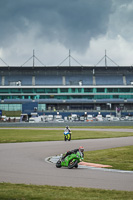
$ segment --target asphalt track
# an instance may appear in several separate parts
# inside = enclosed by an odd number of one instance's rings
[[[23,183],[27,184],[46,185],[66,186],[96,188],[120,190],[133,191],[133,173],[128,172],[124,172],[100,170],[92,168],[82,168],[74,169],[60,168],[56,168],[55,164],[49,163],[44,160],[48,157],[58,155],[67,151],[71,149],[77,148],[81,145],[85,147],[85,151],[97,150],[124,146],[133,145],[133,137],[125,137],[121,138],[98,139],[78,140],[73,140],[69,142],[62,141],[40,142],[22,143],[18,143],[0,144],[0,182]]]
[[[118,128],[120,129],[113,127],[115,128],[109,128],[111,129],[107,128],[71,128],[71,130],[86,131],[104,131],[102,130],[106,131],[111,132],[113,131],[118,132],[133,132],[133,129],[123,128],[125,129],[120,128],[122,129]],[[16,129],[21,130],[19,129],[24,130],[63,130],[63,128],[51,128],[53,127],[47,128],[46,127],[44,128],[45,127],[40,128],[32,127],[34,128],[28,127],[14,127],[16,128],[12,127],[0,127],[0,129]]]

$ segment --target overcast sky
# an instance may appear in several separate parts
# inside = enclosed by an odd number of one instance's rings
[[[27,61],[28,61],[25,65],[33,65],[33,50],[36,57],[35,61],[35,65],[41,65],[41,63],[45,65],[58,65],[63,61],[62,65],[69,65],[69,59],[65,59],[69,56],[69,48],[71,55],[71,65],[78,65],[77,61],[82,65],[96,65],[101,59],[100,65],[105,65],[105,59],[101,60],[105,55],[105,49],[106,51],[106,55],[111,59],[107,59],[107,65],[114,65],[115,62],[118,65],[133,65],[133,0],[0,0],[0,65],[19,66],[23,65]]]

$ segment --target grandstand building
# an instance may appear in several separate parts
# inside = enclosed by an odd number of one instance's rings
[[[125,112],[129,112],[133,111],[133,66],[23,66],[19,67],[11,66],[0,66],[0,110],[22,110],[22,105],[27,102],[30,103],[37,102],[38,108],[37,106],[38,111],[53,111],[57,110],[62,111],[69,111],[78,110],[91,111],[104,110],[104,111],[120,109]]]

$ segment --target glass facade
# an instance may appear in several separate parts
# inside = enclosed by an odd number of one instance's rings
[[[0,104],[0,110],[9,111],[22,111],[22,104]]]
[[[111,100],[111,101],[116,103],[112,103],[112,109],[115,109],[122,101],[125,108],[129,109],[133,109],[133,102],[132,104],[133,96],[133,86],[123,86],[117,87],[105,86],[107,87],[97,86],[62,86],[34,86],[29,88],[28,86],[23,87],[23,86],[20,87],[13,86],[6,88],[7,87],[0,88],[0,110],[11,111],[22,111],[22,104],[23,102],[27,102],[27,100],[34,101],[38,100],[38,111],[42,112],[48,110],[50,106],[52,110],[53,108],[59,109],[87,109],[85,108],[92,109],[96,109],[97,105],[101,107],[101,109],[108,109],[107,103]],[[132,101],[128,104],[128,100]]]
[[[38,110],[41,111],[45,111],[46,109],[46,104],[38,104]]]
[[[77,99],[75,98],[80,99],[132,99],[133,97],[133,88],[98,88],[100,87],[96,88],[79,88],[75,87],[69,88],[54,88],[50,87],[52,88],[1,88],[0,91],[0,98],[1,100],[8,99],[33,99],[31,100],[40,99]]]
[[[9,111],[22,111],[22,104],[0,104],[0,110]],[[38,110],[41,111],[45,111],[46,109],[46,104],[38,104]]]
[[[77,87],[69,88],[61,88],[57,87],[59,88],[0,88],[0,94],[6,94],[6,93],[8,94],[13,93],[22,94],[29,93],[27,94],[42,93],[40,94],[53,93],[57,94],[60,93],[67,93],[65,94],[70,93],[128,93],[126,94],[131,93],[133,93],[133,88],[83,88],[85,87],[81,88],[75,88]]]

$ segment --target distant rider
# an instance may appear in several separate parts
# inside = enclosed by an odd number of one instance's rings
[[[79,152],[82,158],[83,156],[84,158],[84,147],[82,146],[80,146],[79,149],[75,149],[70,151],[66,151],[68,152],[62,157],[62,160],[64,160],[66,156],[67,157],[68,155],[75,154],[79,151]]]
[[[63,131],[69,132],[71,135],[71,131],[69,127],[70,126],[66,126],[65,130]]]
[[[66,126],[65,130],[64,131],[64,138],[65,142],[66,140],[70,141],[71,139],[71,133],[72,133],[69,127],[70,126]]]

